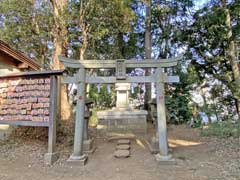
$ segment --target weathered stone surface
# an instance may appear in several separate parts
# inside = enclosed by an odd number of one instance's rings
[[[77,156],[72,156],[74,155],[70,156],[70,157],[67,161],[68,164],[70,165],[83,166],[87,163],[88,157],[87,155]]]
[[[97,112],[98,120],[98,128],[97,126],[98,131],[101,131],[101,127],[102,125],[106,127],[105,130],[107,132],[112,132],[127,133],[140,134],[145,135],[147,131],[147,123],[146,119],[147,111],[141,110],[122,110],[114,109],[116,110],[101,111]]]
[[[120,144],[122,145],[117,145],[116,148],[118,150],[129,150],[130,149],[130,145],[126,144]]]
[[[130,156],[130,151],[128,150],[116,150],[114,153],[114,157],[119,158],[126,158]]]
[[[117,144],[120,145],[128,144],[129,145],[130,144],[130,140],[128,139],[121,139],[119,140],[118,140]]]
[[[131,133],[126,133],[122,134],[118,133],[109,133],[108,136],[108,141],[116,141],[121,139],[125,139],[134,140],[136,139],[136,135],[135,135]]]
[[[116,86],[115,84],[116,88],[117,96],[116,107],[119,108],[127,108],[129,105],[129,96],[130,84],[128,83],[116,83]]]
[[[156,153],[155,158],[159,163],[161,165],[176,165],[176,160],[172,158],[172,156],[170,154],[166,156],[163,156],[159,154],[157,154]]]

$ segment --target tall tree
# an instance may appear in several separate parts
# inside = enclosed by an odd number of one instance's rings
[[[78,1],[72,0],[70,3],[72,13],[71,14],[73,18],[70,24],[70,34],[72,46],[74,50],[73,55],[77,58],[83,59],[90,58],[94,59],[99,58],[103,59],[106,58],[125,58],[122,57],[120,48],[117,46],[121,46],[120,39],[123,40],[124,36],[131,32],[133,28],[133,24],[135,16],[133,11],[131,8],[132,0],[121,1],[117,0],[86,0]],[[110,57],[115,55],[117,57]],[[106,8],[106,4],[108,5]]]
[[[183,49],[185,48],[187,43],[181,40],[182,32],[189,26],[189,22],[191,18],[191,10],[193,6],[192,0],[172,0],[166,1],[156,0],[152,0],[152,14],[151,21],[152,43],[153,50],[152,53],[153,58],[170,58],[178,55],[184,51]],[[179,74],[181,83],[177,84],[170,84],[166,85],[166,104],[168,115],[168,120],[175,123],[182,123],[191,119],[191,110],[189,106],[190,98],[189,89],[190,91],[191,84],[188,77],[188,72],[184,70],[186,66],[185,62],[181,62],[178,67],[166,69],[164,70],[170,74]]]
[[[67,6],[67,0],[50,0],[51,4],[52,4],[53,10],[54,24],[52,32],[53,40],[53,45],[54,49],[53,54],[53,59],[52,68],[55,69],[63,69],[64,67],[62,63],[61,64],[58,57],[63,54],[67,55],[68,38],[67,34],[68,35],[66,19],[65,15]],[[61,119],[64,120],[68,120],[71,116],[71,106],[69,103],[68,98],[68,94],[67,92],[68,90],[66,85],[61,85]]]
[[[236,103],[236,107],[239,117],[240,115],[240,76],[240,72],[239,65],[237,61],[237,53],[235,48],[235,44],[233,34],[232,24],[233,22],[231,17],[230,10],[227,4],[227,0],[221,0],[221,5],[225,14],[226,14],[226,19],[227,35],[227,40],[229,44],[228,46],[227,53],[227,58],[229,58],[230,63],[233,75],[233,82],[235,85],[236,90],[237,88],[237,93],[235,90],[234,96]]]
[[[43,64],[45,68],[48,68],[49,62],[49,58],[51,51],[48,47],[50,40],[51,42],[52,18],[51,4],[47,1],[31,0],[1,0],[0,7],[0,38],[11,46],[38,60]]]
[[[186,40],[188,45],[188,58],[192,60],[191,63],[196,70],[196,72],[203,83],[209,78],[214,79],[218,82],[221,83],[220,86],[225,87],[225,93],[223,94],[228,94],[228,97],[222,96],[222,93],[218,93],[222,104],[225,104],[225,107],[232,107],[229,109],[236,110],[239,114],[239,99],[240,95],[239,88],[239,69],[236,60],[236,54],[234,44],[234,42],[239,34],[239,28],[240,30],[239,21],[239,1],[232,1],[228,4],[227,1],[219,0],[211,1],[202,8],[195,13],[192,25],[188,26],[188,30],[185,31],[186,35],[186,39],[182,39],[183,41]]]
[[[146,0],[145,2],[146,6],[146,10],[145,27],[145,44],[144,42],[145,48],[145,58],[147,59],[151,59],[152,47],[152,43],[151,26],[151,0]],[[146,90],[145,91],[145,95],[144,99],[145,103],[145,106],[146,108],[148,103],[151,99],[151,83],[146,83],[145,86]],[[148,76],[151,74],[151,69],[146,69],[145,73],[147,77]]]

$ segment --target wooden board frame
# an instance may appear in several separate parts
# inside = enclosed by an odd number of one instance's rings
[[[58,98],[58,89],[59,91],[58,82],[58,76],[63,74],[64,70],[56,70],[54,71],[35,71],[31,72],[15,73],[7,75],[1,76],[0,75],[0,79],[24,78],[29,77],[50,77],[50,98],[49,117],[49,121],[47,122],[26,121],[20,121],[22,120],[16,121],[0,120],[0,124],[18,125],[21,126],[48,127],[48,152],[45,154],[44,159],[44,163],[47,164],[53,164],[58,158],[58,154],[55,150],[56,138],[56,125],[58,110],[58,104],[57,106]]]

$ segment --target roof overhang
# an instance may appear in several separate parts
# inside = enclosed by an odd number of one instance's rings
[[[0,40],[0,53],[2,52],[6,54],[14,59],[19,62],[20,66],[27,66],[31,69],[34,70],[40,70],[42,67],[40,63],[39,63],[35,60],[26,56],[26,55],[21,52],[11,48],[9,45],[4,42]],[[18,67],[20,68],[22,67]]]

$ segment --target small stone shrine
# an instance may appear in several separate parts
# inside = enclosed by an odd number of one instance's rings
[[[116,107],[119,109],[124,109],[129,108],[129,96],[130,84],[128,83],[118,83],[114,86],[117,88],[115,88],[117,96],[116,101]]]
[[[115,87],[117,96],[116,99],[116,107],[110,110],[105,111],[101,111],[97,113],[99,127],[99,132],[102,133],[110,132],[125,133],[132,133],[140,135],[145,135],[147,131],[147,121],[146,119],[147,115],[147,111],[134,109],[129,106],[129,98],[130,84],[128,83],[116,83]]]

